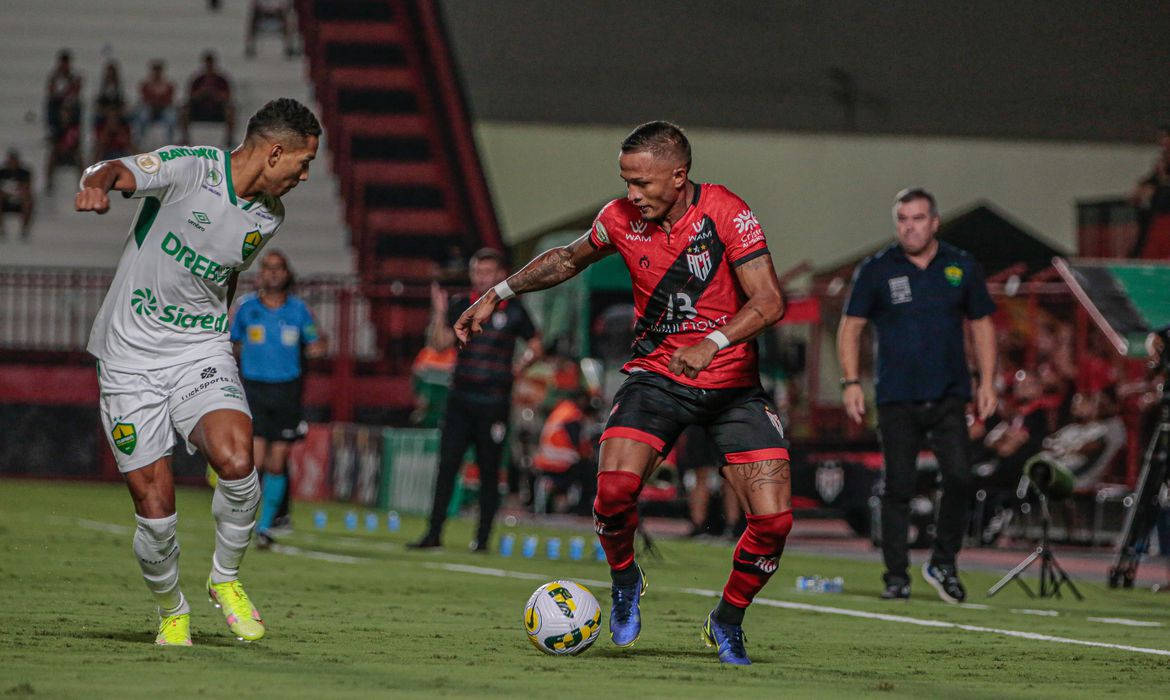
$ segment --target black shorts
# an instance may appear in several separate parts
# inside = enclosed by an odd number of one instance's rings
[[[243,383],[247,400],[253,415],[253,436],[272,441],[295,441],[303,437],[307,429],[303,421],[302,400],[302,381],[298,379],[288,382],[271,383],[244,379]]]
[[[632,373],[615,395],[614,405],[601,441],[611,438],[627,438],[649,445],[662,454],[667,454],[683,430],[690,425],[702,425],[713,443],[716,453],[722,456],[722,464],[740,464],[789,458],[788,447],[778,415],[768,396],[760,386],[722,389],[702,389],[683,385],[657,373],[643,371]]]

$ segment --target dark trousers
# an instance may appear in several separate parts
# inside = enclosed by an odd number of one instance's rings
[[[440,537],[463,458],[469,445],[474,445],[480,478],[478,544],[488,544],[495,515],[499,506],[499,470],[511,405],[505,402],[486,402],[471,400],[453,391],[448,398],[440,440],[440,454],[429,533],[436,538]]]
[[[932,449],[939,464],[942,480],[942,497],[936,516],[936,531],[931,563],[943,567],[954,567],[966,528],[972,480],[967,452],[968,438],[964,400],[957,398],[947,398],[940,401],[924,402],[896,402],[878,406],[879,429],[884,460],[881,506],[881,529],[883,556],[886,569],[886,580],[908,580],[908,551],[909,503],[915,492],[917,478],[916,461],[924,442]]]

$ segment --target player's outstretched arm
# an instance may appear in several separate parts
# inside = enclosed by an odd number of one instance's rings
[[[489,319],[500,301],[519,294],[551,288],[575,276],[591,264],[613,252],[612,248],[594,248],[587,233],[565,246],[554,248],[539,255],[517,272],[485,294],[465,311],[456,322],[453,329],[459,347],[463,347],[471,338],[482,330],[482,323]]]
[[[86,169],[80,181],[80,188],[75,198],[75,209],[80,212],[91,211],[101,214],[107,213],[110,205],[108,192],[112,190],[131,193],[137,191],[137,184],[134,174],[120,161],[113,160],[99,162]]]
[[[761,255],[735,268],[737,278],[747,297],[746,303],[726,324],[697,344],[680,348],[673,354],[668,368],[676,375],[684,374],[693,380],[705,368],[719,351],[731,345],[751,340],[781,319],[785,311],[783,298],[770,255]]]

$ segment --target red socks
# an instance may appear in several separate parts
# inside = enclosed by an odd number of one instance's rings
[[[629,567],[634,561],[634,540],[638,519],[636,503],[642,487],[641,479],[632,472],[616,471],[599,472],[597,479],[597,493],[594,505],[595,528],[612,570],[620,570]]]
[[[723,592],[723,600],[738,608],[746,608],[778,568],[779,559],[783,552],[787,536],[791,530],[793,521],[791,509],[779,513],[767,515],[747,515],[747,526],[737,545],[733,557],[733,568]]]

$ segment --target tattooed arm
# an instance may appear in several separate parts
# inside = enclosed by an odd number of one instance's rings
[[[731,345],[751,340],[778,321],[784,314],[784,303],[770,255],[761,255],[735,268],[735,275],[748,298],[746,303],[726,324],[719,328]],[[692,379],[711,362],[719,348],[713,340],[705,339],[694,345],[680,348],[671,356],[670,369],[674,375],[684,374]]]
[[[539,255],[520,270],[506,280],[507,286],[516,294],[541,290],[555,286],[573,277],[594,262],[613,252],[613,247],[595,248],[590,239],[590,234],[586,233],[566,246],[551,249]],[[483,322],[490,318],[501,300],[493,288],[486,293],[460,316],[453,329],[460,348],[481,331]]]

